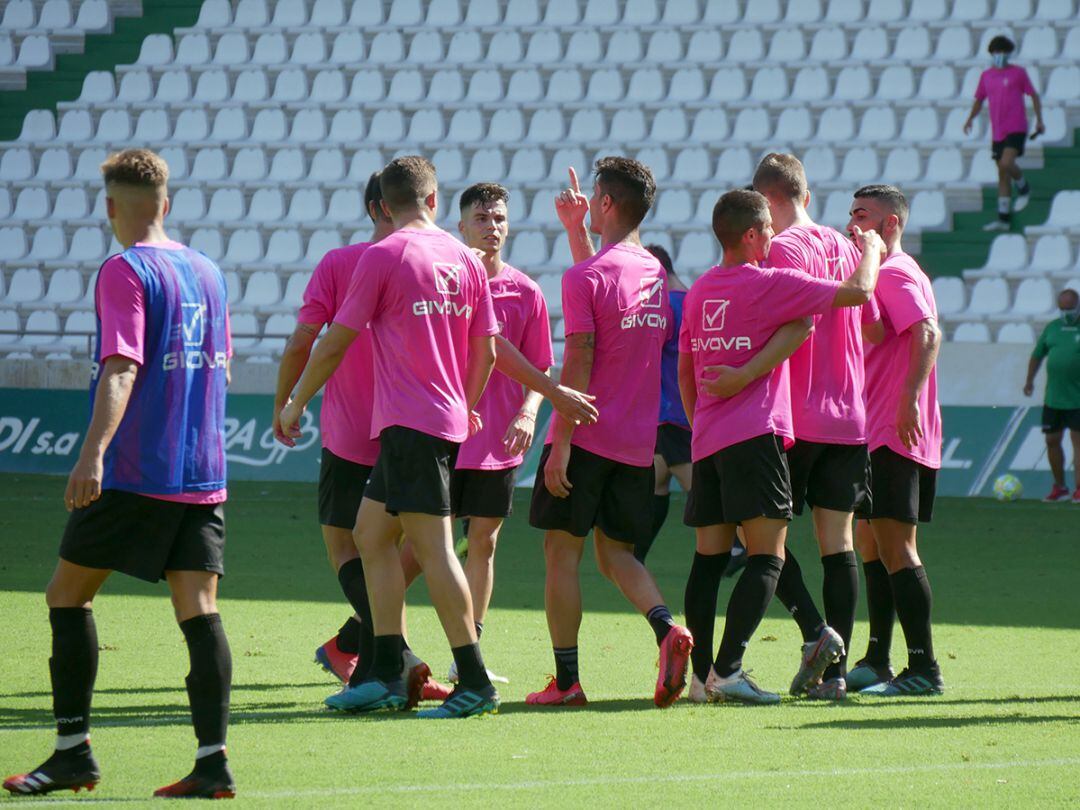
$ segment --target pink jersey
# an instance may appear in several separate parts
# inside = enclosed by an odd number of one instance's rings
[[[368,247],[357,264],[347,295],[333,321],[358,332],[371,325],[374,361],[374,390],[371,435],[375,439],[386,427],[401,426],[455,442],[463,442],[468,434],[468,410],[464,389],[470,337],[491,336],[498,332],[486,272],[473,252],[442,229],[405,228]]]
[[[988,100],[993,141],[1000,141],[1010,134],[1027,132],[1028,124],[1024,96],[1033,96],[1036,92],[1025,69],[1014,64],[1001,69],[992,68],[985,70],[981,75],[974,95],[977,100]]]
[[[770,432],[783,437],[786,447],[793,443],[788,363],[783,363],[767,375],[756,380],[732,398],[719,398],[706,393],[700,386],[706,367],[715,365],[742,366],[762,348],[780,326],[788,322],[829,310],[840,281],[814,278],[794,269],[767,269],[745,264],[733,267],[715,266],[695,281],[685,300],[679,342],[680,353],[692,355],[695,379],[699,381],[697,400],[693,416],[692,459],[697,462],[727,447]]]
[[[554,362],[547,305],[539,286],[525,274],[505,264],[499,274],[489,280],[490,292],[500,335],[514,345],[531,364],[543,371],[549,369]],[[462,444],[455,464],[458,469],[498,470],[519,466],[523,460],[523,454],[509,455],[502,441],[507,428],[524,403],[525,389],[521,385],[495,369],[476,408],[482,418],[483,429]]]
[[[115,255],[106,260],[99,272],[95,292],[95,307],[101,326],[100,356],[103,363],[110,356],[123,356],[142,366],[145,359],[145,294],[142,283],[136,273],[121,255]],[[227,497],[227,489],[204,492],[193,492],[174,495],[145,495],[159,500],[191,504],[215,504],[224,502]],[[183,245],[170,241],[147,245],[164,250],[181,250]],[[228,357],[232,356],[231,335],[226,342]],[[226,334],[230,335],[228,314],[226,310]],[[139,247],[145,243],[135,243]]]
[[[323,446],[335,455],[358,464],[373,466],[379,454],[379,440],[371,438],[372,401],[374,376],[371,331],[365,327],[359,331],[357,337],[345,354],[340,365],[327,382],[323,396],[320,420]],[[371,243],[360,243],[329,251],[317,265],[304,293],[304,302],[298,314],[298,322],[319,326],[333,322],[345,298],[357,263]]]
[[[789,365],[793,426],[796,439],[831,444],[862,444],[866,441],[864,397],[864,363],[861,324],[876,322],[881,317],[872,298],[870,303],[860,308],[832,308],[814,317],[814,331],[802,346],[790,357]],[[855,244],[835,230],[826,226],[810,225],[789,227],[773,239],[766,264],[770,267],[796,268],[815,278],[842,281],[852,274],[862,256]]]
[[[595,333],[594,359],[587,393],[594,395],[600,419],[593,425],[575,427],[571,444],[600,456],[633,466],[649,466],[653,463],[657,416],[660,400],[662,346],[671,329],[672,315],[666,292],[666,273],[656,258],[639,245],[620,243],[604,246],[597,254],[567,270],[561,283],[565,334]],[[554,421],[547,442],[552,441]]]
[[[905,447],[897,432],[896,416],[905,378],[910,366],[911,326],[923,320],[937,321],[936,305],[930,281],[912,257],[900,252],[889,257],[882,265],[875,293],[880,307],[886,336],[880,345],[866,347],[866,382],[868,441],[870,450],[885,446],[930,468],[939,469],[941,464],[942,422],[937,396],[936,367],[932,369],[918,399],[923,436],[912,450]]]

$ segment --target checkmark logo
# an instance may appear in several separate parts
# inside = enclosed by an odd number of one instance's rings
[[[731,302],[726,299],[711,299],[703,302],[703,327],[705,331],[722,331],[724,328],[727,309]]]
[[[461,265],[448,263],[441,263],[437,262],[433,264],[436,291],[442,294],[451,295],[456,295],[460,293],[460,286],[461,276],[463,269]]]
[[[201,346],[204,338],[206,305],[199,303],[182,303],[182,329],[184,345],[189,346]]]
[[[662,295],[664,284],[664,277],[658,278],[647,278],[641,279],[639,304],[644,308],[660,308],[662,304]]]

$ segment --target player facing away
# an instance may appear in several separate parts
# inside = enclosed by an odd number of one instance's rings
[[[693,426],[693,482],[686,509],[686,523],[696,528],[697,548],[686,596],[688,626],[702,644],[711,639],[720,576],[703,577],[700,570],[709,556],[722,574],[725,554],[729,553],[740,523],[749,557],[729,600],[723,637],[711,669],[704,672],[704,694],[708,700],[777,704],[780,696],[760,689],[742,668],[742,657],[773,596],[782,569],[787,526],[792,514],[791,486],[785,450],[794,440],[787,364],[782,363],[731,398],[716,397],[700,389],[710,366],[740,367],[785,323],[840,307],[856,307],[867,303],[874,289],[882,245],[875,232],[856,234],[865,249],[856,270],[845,280],[818,278],[797,270],[760,267],[768,255],[773,234],[767,199],[755,191],[735,190],[722,196],[713,210],[713,229],[723,249],[722,262],[694,282],[686,298],[680,340],[679,378],[682,397]],[[705,662],[695,655],[695,676],[701,680]]]
[[[964,133],[969,134],[984,102],[988,102],[992,136],[992,156],[998,167],[998,218],[984,227],[985,231],[1008,231],[1011,226],[1012,212],[1022,211],[1029,202],[1031,189],[1016,161],[1023,155],[1028,137],[1028,123],[1024,99],[1025,95],[1031,97],[1036,123],[1032,139],[1045,132],[1040,98],[1024,68],[1010,63],[1011,55],[1015,49],[1014,41],[1005,36],[999,35],[992,38],[988,46],[993,65],[981,74],[975,93],[975,99],[964,127]],[[1012,201],[1012,189],[1016,190],[1016,200]]]
[[[372,436],[380,436],[380,454],[360,506],[354,534],[366,574],[375,638],[370,676],[340,692],[330,704],[353,712],[404,708],[412,702],[402,675],[404,641],[402,617],[405,583],[397,545],[403,530],[412,544],[457,664],[460,682],[440,708],[419,712],[419,717],[460,717],[496,711],[500,700],[487,675],[477,641],[468,585],[453,549],[450,515],[450,477],[460,444],[482,426],[474,410],[494,365],[496,324],[486,273],[474,253],[435,224],[438,188],[434,166],[421,156],[406,156],[393,159],[381,173],[382,205],[393,221],[395,232],[367,249],[356,266],[347,297],[325,337],[318,343],[298,384],[295,399],[282,410],[281,424],[288,435],[298,435],[301,411],[333,372],[360,330],[371,326],[375,367]]]
[[[824,573],[823,586],[824,620],[806,588],[796,559],[788,547],[776,594],[798,622],[804,641],[802,662],[789,690],[795,695],[806,693],[810,698],[835,700],[845,698],[844,666],[854,624],[858,587],[858,570],[852,530],[854,508],[869,496],[869,467],[864,399],[863,332],[879,342],[884,329],[873,297],[865,306],[833,308],[814,316],[812,333],[788,360],[795,445],[787,452],[795,515],[810,506]],[[754,173],[754,188],[768,199],[775,235],[764,266],[797,269],[815,278],[843,280],[853,272],[861,257],[856,244],[833,228],[815,224],[805,210],[810,198],[804,167],[794,155],[773,153],[764,157]],[[838,660],[821,669],[832,656]]]
[[[198,747],[192,773],[153,794],[164,797],[232,798],[236,791],[225,753],[232,668],[230,650],[216,604],[217,579],[223,574],[225,481],[224,424],[230,350],[226,285],[221,271],[205,256],[169,239],[162,222],[168,211],[168,165],[151,151],[133,148],[113,155],[102,165],[108,217],[123,252],[107,259],[100,270],[95,295],[98,328],[90,388],[91,416],[80,455],[68,481],[64,500],[70,516],[61,542],[57,566],[45,592],[52,630],[52,655],[49,661],[57,733],[55,753],[30,773],[8,778],[3,787],[15,795],[38,795],[61,789],[93,788],[101,777],[89,743],[90,707],[98,665],[98,643],[92,606],[95,595],[114,570],[149,582],[168,581],[175,615],[188,647],[190,667],[186,685]]]
[[[355,673],[361,677],[372,664],[374,635],[363,567],[352,534],[359,506],[379,450],[378,439],[371,437],[373,358],[370,329],[362,329],[343,357],[340,368],[328,379],[320,413],[322,448],[318,494],[319,520],[329,559],[343,592],[355,612],[342,626],[336,635],[316,650],[316,662],[347,684]],[[365,206],[374,228],[371,242],[364,242],[328,251],[316,267],[307,286],[294,333],[289,338],[280,362],[274,406],[273,427],[277,440],[290,447],[296,442],[282,432],[279,416],[308,361],[313,345],[324,325],[332,323],[346,296],[357,261],[370,245],[393,232],[393,223],[382,209],[378,171],[370,176],[364,194]],[[426,665],[414,656],[406,643],[405,666],[414,682],[421,684],[420,700],[443,700],[451,690],[433,680]]]
[[[535,479],[529,524],[545,531],[545,604],[557,673],[542,691],[527,695],[527,704],[551,706],[583,705],[587,701],[578,676],[578,635],[582,614],[579,566],[587,535],[593,530],[598,568],[649,621],[660,649],[660,669],[653,702],[662,708],[676,702],[684,687],[692,638],[686,628],[676,625],[650,573],[634,555],[635,545],[648,540],[652,525],[653,461],[656,421],[660,400],[660,368],[663,343],[670,330],[671,313],[666,300],[666,275],[660,263],[641,246],[638,229],[656,194],[651,170],[637,161],[619,156],[597,160],[592,198],[584,198],[570,169],[572,186],[557,201],[558,214],[567,228],[576,264],[563,275],[562,299],[566,333],[562,383],[595,396],[600,418],[595,424],[579,426],[554,416]],[[595,253],[583,220],[588,212],[591,231],[601,236],[601,250]]]
[[[864,561],[870,631],[867,655],[847,674],[847,689],[885,696],[939,694],[945,689],[933,649],[931,624],[932,592],[915,543],[918,523],[931,521],[938,469],[941,465],[942,420],[937,397],[936,362],[941,339],[931,282],[912,257],[902,251],[902,238],[909,211],[905,196],[893,185],[870,185],[855,191],[848,230],[873,228],[883,235],[888,251],[875,293],[885,329],[881,345],[865,347],[867,427],[873,494],[869,511],[860,507],[859,515],[870,519],[859,523],[857,544]],[[899,618],[908,647],[908,666],[894,678],[888,658],[894,616]]]

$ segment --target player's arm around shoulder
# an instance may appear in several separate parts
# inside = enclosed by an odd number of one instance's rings
[[[856,226],[853,235],[861,250],[861,258],[853,273],[839,285],[833,300],[833,307],[846,307],[861,306],[869,303],[877,285],[880,266],[886,252],[886,247],[880,236],[873,230],[863,231]]]

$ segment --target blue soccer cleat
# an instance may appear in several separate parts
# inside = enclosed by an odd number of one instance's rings
[[[323,703],[331,709],[353,713],[389,710],[401,710],[407,708],[409,698],[404,681],[398,680],[387,683],[372,677],[352,687],[346,686],[341,691],[326,698]]]
[[[436,708],[419,711],[416,716],[422,719],[455,719],[497,713],[500,703],[498,694],[494,687],[489,687],[481,691],[474,690],[458,685],[444,703]]]
[[[845,676],[847,692],[859,692],[874,685],[891,681],[896,676],[888,662],[882,667],[869,662],[864,658],[856,663],[854,667]]]
[[[906,668],[898,675],[890,681],[876,684],[861,690],[859,694],[879,697],[930,696],[937,696],[943,694],[945,686],[939,670],[936,664],[930,669],[921,673]]]

